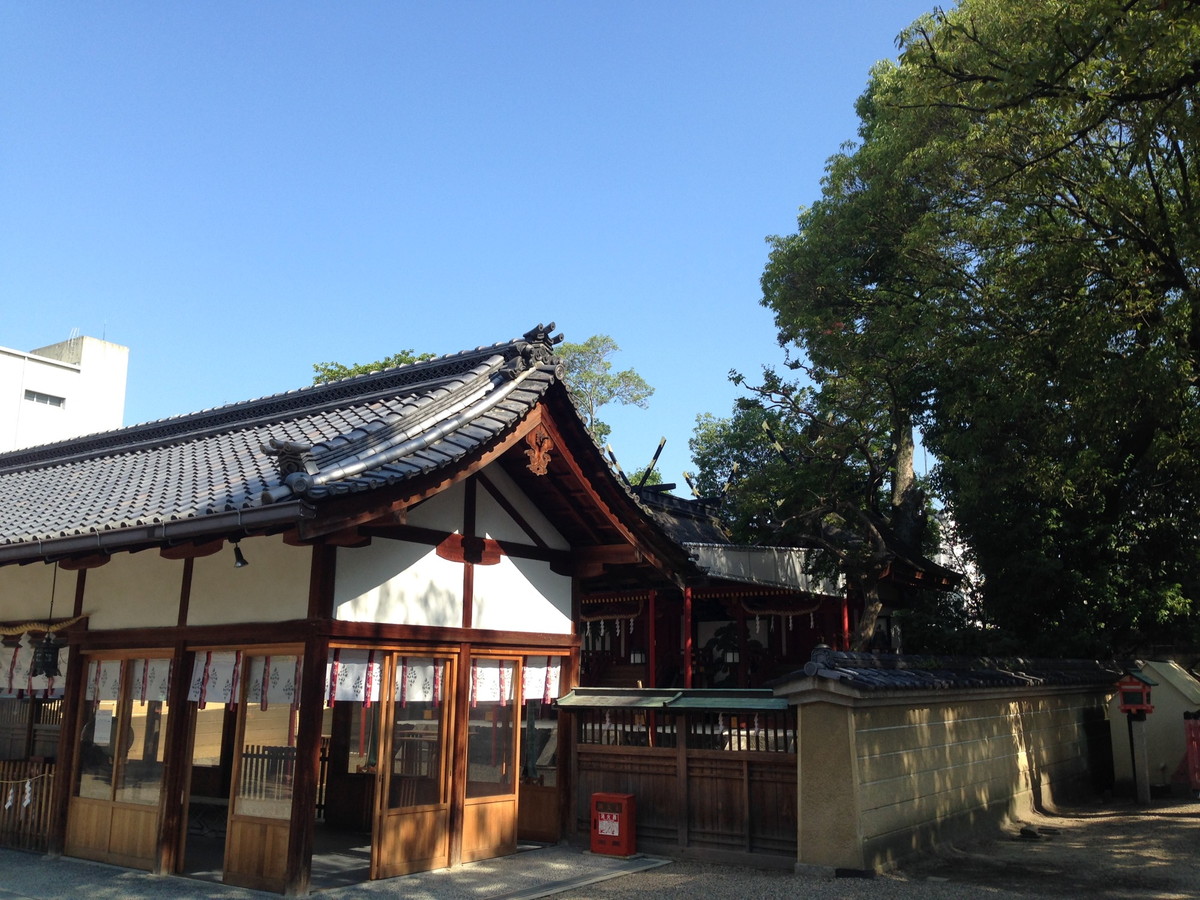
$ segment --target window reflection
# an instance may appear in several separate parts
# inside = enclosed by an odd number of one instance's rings
[[[388,781],[388,809],[446,803],[445,791],[448,780],[445,776],[448,703],[445,698],[447,659],[401,657],[396,658],[394,689],[392,693],[393,712],[392,757]]]
[[[126,660],[93,660],[89,664],[82,726],[76,796],[144,805],[158,804],[165,762],[168,710],[166,695],[169,683],[170,660],[163,658]]]
[[[514,702],[513,686],[516,669],[514,660],[484,660],[473,661],[470,709],[468,719],[468,779],[466,794],[469,798],[509,794],[514,793],[516,782],[514,777],[517,718],[518,707]]]

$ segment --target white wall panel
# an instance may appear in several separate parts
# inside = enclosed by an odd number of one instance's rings
[[[42,563],[35,563],[28,565],[8,565],[0,567],[0,621],[18,623],[30,620],[43,620],[48,616],[52,586],[54,582],[54,566]],[[60,569],[55,589],[54,612],[56,618],[67,617],[72,614],[77,574]]]
[[[463,566],[438,558],[434,547],[376,538],[369,547],[338,549],[335,585],[335,618],[348,621],[376,622],[447,627],[460,627],[462,623]]]
[[[280,536],[245,538],[240,544],[249,564],[242,568],[235,568],[233,549],[227,544],[219,553],[195,559],[188,617],[188,625],[209,625],[301,619],[307,616],[312,549],[285,545]]]
[[[545,562],[503,557],[498,565],[476,567],[474,577],[473,627],[494,630],[567,634],[571,633],[571,587],[570,578],[554,574]]]
[[[87,571],[83,609],[90,617],[89,630],[100,630],[139,627],[169,627],[177,624],[184,562],[164,559],[154,549],[138,553],[115,553],[106,565]]]
[[[534,503],[523,493],[506,473],[497,466],[491,466],[486,473],[487,477],[529,526],[538,534],[548,547],[556,549],[569,549],[569,544]],[[481,485],[478,492],[477,515],[479,533],[487,537],[529,545],[535,543],[500,505],[486,488]]]

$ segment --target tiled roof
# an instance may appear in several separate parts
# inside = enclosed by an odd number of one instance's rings
[[[992,659],[950,657],[910,656],[835,651],[825,647],[817,647],[803,673],[810,677],[840,682],[861,690],[964,689],[1014,687],[1041,685],[1112,685],[1121,677],[1121,669],[1115,665],[1086,660]]]
[[[279,527],[311,514],[313,504],[329,497],[391,485],[451,465],[506,433],[523,418],[561,375],[553,356],[552,325],[534,329],[521,339],[285,393],[46,446],[0,454],[0,562],[187,538],[250,527]]]

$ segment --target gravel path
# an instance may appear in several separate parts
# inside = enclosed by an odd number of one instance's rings
[[[624,898],[706,898],[710,900],[749,900],[753,898],[812,898],[816,900],[883,900],[887,898],[951,898],[980,897],[996,900],[1073,897],[1172,900],[1200,897],[1200,803],[1162,802],[1146,808],[1111,804],[1067,810],[1058,815],[1036,815],[1012,826],[1003,838],[945,851],[921,859],[897,871],[871,879],[828,879],[774,872],[682,862],[592,885],[585,890],[560,894],[560,900],[620,900]],[[1037,838],[1020,837],[1020,826],[1036,830]]]

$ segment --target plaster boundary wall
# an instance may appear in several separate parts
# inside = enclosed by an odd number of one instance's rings
[[[798,867],[866,872],[889,870],[905,859],[949,843],[959,844],[996,834],[1004,824],[1038,809],[1053,810],[1057,805],[1092,794],[1092,768],[1108,740],[1107,703],[1112,690],[1096,685],[1033,685],[1026,687],[863,690],[823,678],[808,676],[775,686],[775,693],[798,707]]]

